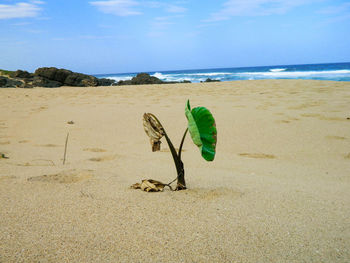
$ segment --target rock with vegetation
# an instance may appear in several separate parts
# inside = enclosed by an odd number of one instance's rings
[[[11,71],[5,70],[0,69],[0,76],[9,76],[15,71]]]
[[[28,72],[29,71],[18,70],[17,71],[11,72],[10,75],[11,77],[16,78],[26,79],[34,77],[34,75],[33,74]]]

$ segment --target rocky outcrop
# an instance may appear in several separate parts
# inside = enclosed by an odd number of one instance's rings
[[[136,75],[138,76],[133,77],[131,80],[132,85],[149,84],[162,84],[163,82],[163,81],[156,77],[150,75],[146,73],[140,73]]]
[[[60,69],[53,67],[43,67],[36,70],[34,74],[26,71],[21,70],[13,71],[6,71],[4,70],[0,71],[0,76],[2,76],[0,82],[0,87],[20,87],[24,88],[41,87],[53,88],[63,86],[63,85],[70,86],[77,86],[81,87],[94,86],[110,86],[116,81],[108,79],[99,79],[93,76],[80,73],[73,72],[69,70],[64,69]]]
[[[52,80],[50,80],[46,78],[38,76],[35,76],[32,82],[27,84],[28,88],[30,84],[31,87],[39,87],[54,88],[62,86],[63,84],[60,82]]]
[[[150,75],[146,73],[140,73],[138,74],[130,80],[122,80],[117,83],[117,85],[133,85],[150,84],[160,84],[164,83],[163,81],[156,77]]]
[[[31,78],[35,75],[32,74],[27,71],[20,70],[16,70],[18,71],[15,71],[11,73],[10,74],[11,77],[16,78],[23,78],[23,79],[27,78]]]
[[[114,84],[115,82],[115,80],[104,78],[99,78],[98,81],[98,86],[110,86]]]
[[[46,79],[50,81],[54,81],[62,84],[61,85],[72,86],[78,86],[82,87],[93,86],[98,86],[98,80],[95,76],[87,75],[80,73],[73,72],[69,70],[63,69],[59,69],[52,67],[46,67],[42,68],[39,68],[35,71],[34,76],[37,76]]]
[[[220,80],[212,79],[208,78],[204,81],[200,81],[201,83],[204,82],[220,82]]]
[[[156,77],[150,75],[146,73],[140,73],[138,74],[130,80],[122,80],[118,82],[115,84],[113,85],[133,85],[152,84],[164,84],[183,83],[191,83],[190,81],[186,80],[185,80],[181,82],[169,82],[163,81]]]
[[[64,82],[65,85],[70,86],[76,86],[85,87],[92,86],[96,86],[98,85],[98,81],[96,77],[79,73],[73,73],[68,75]]]
[[[54,67],[42,67],[44,68],[39,68],[35,71],[34,76],[36,76],[44,78],[48,80],[55,81],[59,82],[63,84],[68,76],[73,73],[72,71],[64,69],[58,69]]]
[[[62,86],[77,86],[82,87],[101,86],[124,85],[158,84],[181,83],[191,83],[190,81],[174,82],[166,82],[159,79],[146,73],[140,73],[138,74],[130,80],[120,81],[116,83],[115,80],[104,78],[99,79],[93,76],[75,72],[65,69],[60,69],[53,67],[45,67],[41,68],[38,68],[33,74],[23,70],[11,71],[0,70],[0,87],[27,88],[39,87],[54,88]]]
[[[18,80],[12,79],[8,77],[4,76],[0,76],[0,88],[8,88],[17,87],[21,87],[23,86],[23,82]]]
[[[7,80],[8,78],[1,76],[0,77],[0,87],[3,87],[7,84]]]

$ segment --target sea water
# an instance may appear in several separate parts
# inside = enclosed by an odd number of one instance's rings
[[[294,65],[263,66],[253,67],[229,68],[204,69],[182,70],[148,72],[145,72],[164,81],[182,81],[187,80],[193,82],[200,82],[208,79],[224,81],[245,80],[270,79],[305,79],[322,80],[345,81],[350,81],[350,63],[333,63],[329,64],[316,64]],[[117,81],[122,80],[128,80],[137,75],[138,71],[133,73],[101,74],[96,76],[100,78],[109,78]]]

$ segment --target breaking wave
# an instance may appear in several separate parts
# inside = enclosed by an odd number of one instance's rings
[[[209,78],[213,80],[227,81],[240,80],[272,79],[312,79],[325,80],[350,81],[350,63],[335,63],[331,64],[296,65],[284,66],[270,66],[260,67],[238,68],[214,69],[185,70],[154,72],[149,72],[150,75],[158,78],[164,81],[175,82],[180,82],[185,80],[193,82],[199,82],[204,81]],[[100,75],[97,77],[106,77],[117,81],[124,80],[129,80],[138,73],[125,74],[118,74]]]
[[[285,68],[273,68],[275,69],[270,69],[271,72],[279,72],[284,71],[287,69]]]

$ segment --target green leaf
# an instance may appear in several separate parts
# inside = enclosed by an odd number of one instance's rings
[[[187,104],[185,110],[185,114],[188,120],[188,127],[191,137],[193,141],[199,148],[201,152],[203,158],[208,161],[213,161],[215,156],[215,151],[217,140],[217,133],[215,121],[212,115],[208,109],[204,107],[198,107],[191,109],[190,104],[188,99]]]

